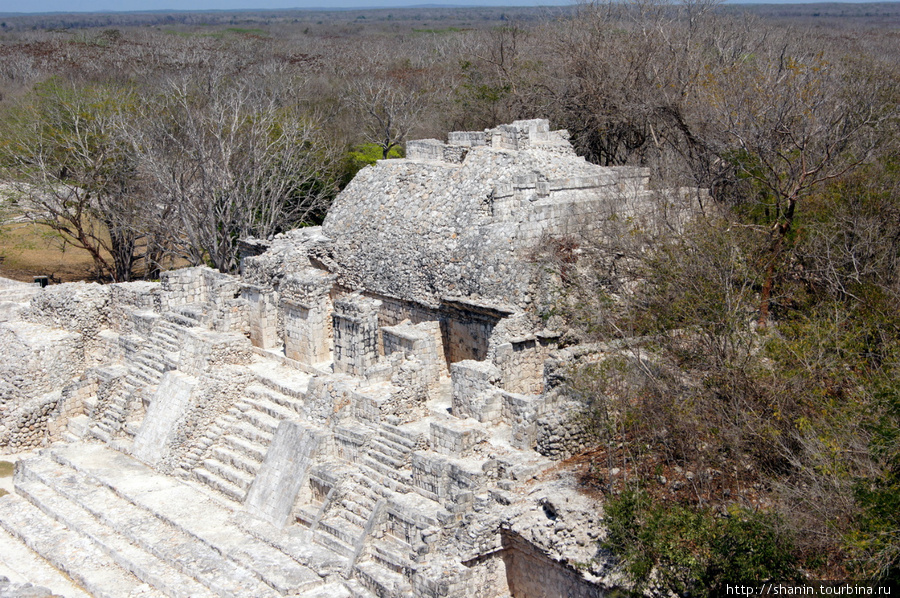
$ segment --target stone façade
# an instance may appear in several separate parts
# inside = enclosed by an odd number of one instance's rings
[[[61,572],[17,580],[56,583],[71,595],[388,596],[600,596],[620,582],[613,563],[600,549],[602,508],[575,490],[571,479],[551,473],[556,462],[583,447],[584,433],[565,414],[569,407],[552,387],[568,353],[557,351],[558,335],[535,316],[535,269],[527,259],[541,239],[594,230],[605,217],[649,218],[665,201],[647,187],[647,173],[640,169],[596,167],[575,156],[564,132],[550,131],[547,121],[533,119],[481,132],[452,132],[447,143],[435,140],[409,142],[406,159],[382,161],[360,172],[336,200],[322,227],[295,230],[269,241],[249,241],[239,277],[200,267],[167,272],[159,283],[69,284],[39,289],[0,280],[0,451],[44,450],[16,465],[16,494],[0,498],[1,554],[20,554],[22,543]]]

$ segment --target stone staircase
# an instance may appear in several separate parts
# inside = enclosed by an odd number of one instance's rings
[[[185,328],[198,327],[202,327],[206,328],[206,318],[205,313],[210,309],[208,305],[200,303],[194,303],[180,306],[163,314],[163,318],[167,321],[174,324]]]
[[[328,507],[325,514],[318,523],[314,537],[315,541],[348,558],[352,558],[361,539],[365,539],[367,524],[383,497],[378,494],[369,480],[357,473],[352,473],[344,478],[343,485],[338,496]]]
[[[89,416],[91,420],[88,429],[90,435],[105,442],[111,441],[121,430],[128,414],[128,403],[137,387],[125,366],[113,365],[96,369],[96,372],[101,384],[117,384],[116,388],[108,390],[102,400],[95,399],[89,408]]]
[[[410,465],[411,454],[416,448],[416,441],[414,436],[397,427],[385,423],[381,423],[373,426],[373,433],[367,445],[365,454],[360,458],[360,464],[373,479],[379,480],[381,484],[395,491],[405,491],[410,484],[412,475]]]
[[[294,385],[288,388],[274,378],[258,375],[257,381],[248,386],[244,398],[231,407],[207,432],[194,453],[195,460],[183,463],[181,468],[192,470],[193,476],[211,488],[232,500],[242,503],[251,484],[258,472],[280,421],[297,419],[302,412],[305,389],[309,379],[308,375],[296,373],[293,378]]]
[[[366,589],[381,598],[401,598],[414,596],[412,588],[405,575],[412,569],[396,563],[409,564],[408,558],[393,555],[383,556],[386,546],[393,546],[396,553],[402,555],[409,551],[409,546],[390,537],[375,538],[373,532],[381,536],[386,502],[392,491],[365,477],[360,471],[350,468],[342,477],[340,490],[335,491],[336,496],[325,500],[328,504],[310,505],[298,511],[299,519],[312,530],[315,543],[342,557],[344,575],[355,577]]]
[[[91,436],[108,443],[123,433],[129,437],[134,437],[138,428],[136,420],[143,414],[141,395],[149,389],[155,388],[160,382],[165,372],[177,368],[180,338],[185,329],[184,325],[162,318],[156,318],[146,343],[131,346],[130,368],[124,372],[120,390],[110,397],[108,402],[93,416],[94,421],[90,427]],[[141,414],[131,413],[137,409]],[[173,313],[173,317],[181,317]]]
[[[189,327],[201,325],[199,320],[185,317],[176,312],[168,312],[164,318],[157,318],[153,325],[146,343],[136,352],[130,360],[132,367],[132,374],[137,382],[146,386],[155,386],[159,384],[165,372],[177,368],[180,349],[180,345],[184,330]]]
[[[208,596],[259,597],[298,596],[371,597],[358,583],[325,582],[321,576],[285,552],[240,527],[232,510],[188,484],[158,473],[128,457],[104,446],[80,444],[51,449],[18,465],[15,482],[17,494],[0,498],[0,526],[66,575],[90,595],[107,597]]]

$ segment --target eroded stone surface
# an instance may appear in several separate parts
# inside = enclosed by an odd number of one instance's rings
[[[164,595],[394,597],[598,596],[621,582],[609,558],[596,547],[603,533],[600,504],[574,491],[575,481],[552,474],[553,461],[579,451],[586,437],[566,415],[571,407],[556,387],[572,349],[557,353],[557,336],[534,317],[534,269],[525,258],[541,238],[596,226],[605,217],[647,218],[665,201],[648,190],[645,170],[598,167],[574,156],[565,134],[536,119],[485,131],[451,133],[449,141],[410,142],[407,159],[383,161],[362,171],[339,197],[323,226],[293,231],[268,242],[249,242],[240,277],[200,267],[165,273],[161,282],[57,286],[42,291],[0,282],[0,452],[56,445],[17,465],[14,495],[0,499],[0,525],[94,596]],[[601,346],[577,354],[603,355]]]

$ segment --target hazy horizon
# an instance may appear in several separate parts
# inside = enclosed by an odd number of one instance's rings
[[[494,6],[558,6],[578,3],[570,0],[469,0],[458,2],[423,2],[419,0],[335,0],[324,5],[323,0],[309,0],[305,2],[294,0],[187,0],[174,8],[170,0],[32,0],[27,11],[10,11],[9,0],[1,0],[0,5],[0,15],[9,16],[55,13],[107,13],[227,11],[284,10],[337,10],[405,8],[431,6],[485,7]],[[822,3],[814,0],[725,0],[729,4],[811,4]],[[872,3],[865,0],[848,0],[844,2],[827,4],[861,4]],[[883,3],[894,3],[900,0],[890,0]]]

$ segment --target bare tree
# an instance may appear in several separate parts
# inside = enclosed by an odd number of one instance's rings
[[[415,125],[420,114],[427,105],[427,94],[422,90],[406,84],[402,80],[373,77],[351,83],[344,99],[363,123],[363,133],[366,141],[377,145],[382,151],[382,157],[387,158],[391,150],[405,141],[410,131]]]
[[[146,175],[153,180],[161,201],[169,207],[177,227],[168,238],[172,247],[194,265],[207,261],[222,271],[233,271],[237,266],[236,241],[243,236],[269,237],[285,229],[320,219],[334,194],[338,153],[316,117],[286,103],[284,97],[269,92],[259,81],[234,82],[227,79],[199,78],[171,85],[170,90],[151,99],[144,105],[144,118],[128,129]]]
[[[19,107],[14,125],[8,129],[2,147],[8,178],[18,186],[20,196],[25,198],[25,212],[32,221],[47,226],[60,234],[65,242],[90,252],[98,277],[121,281],[130,280],[136,257],[136,244],[141,234],[142,222],[145,215],[143,189],[137,175],[136,157],[128,144],[116,134],[123,112],[132,98],[131,91],[102,86],[82,87],[52,81],[43,85]]]

